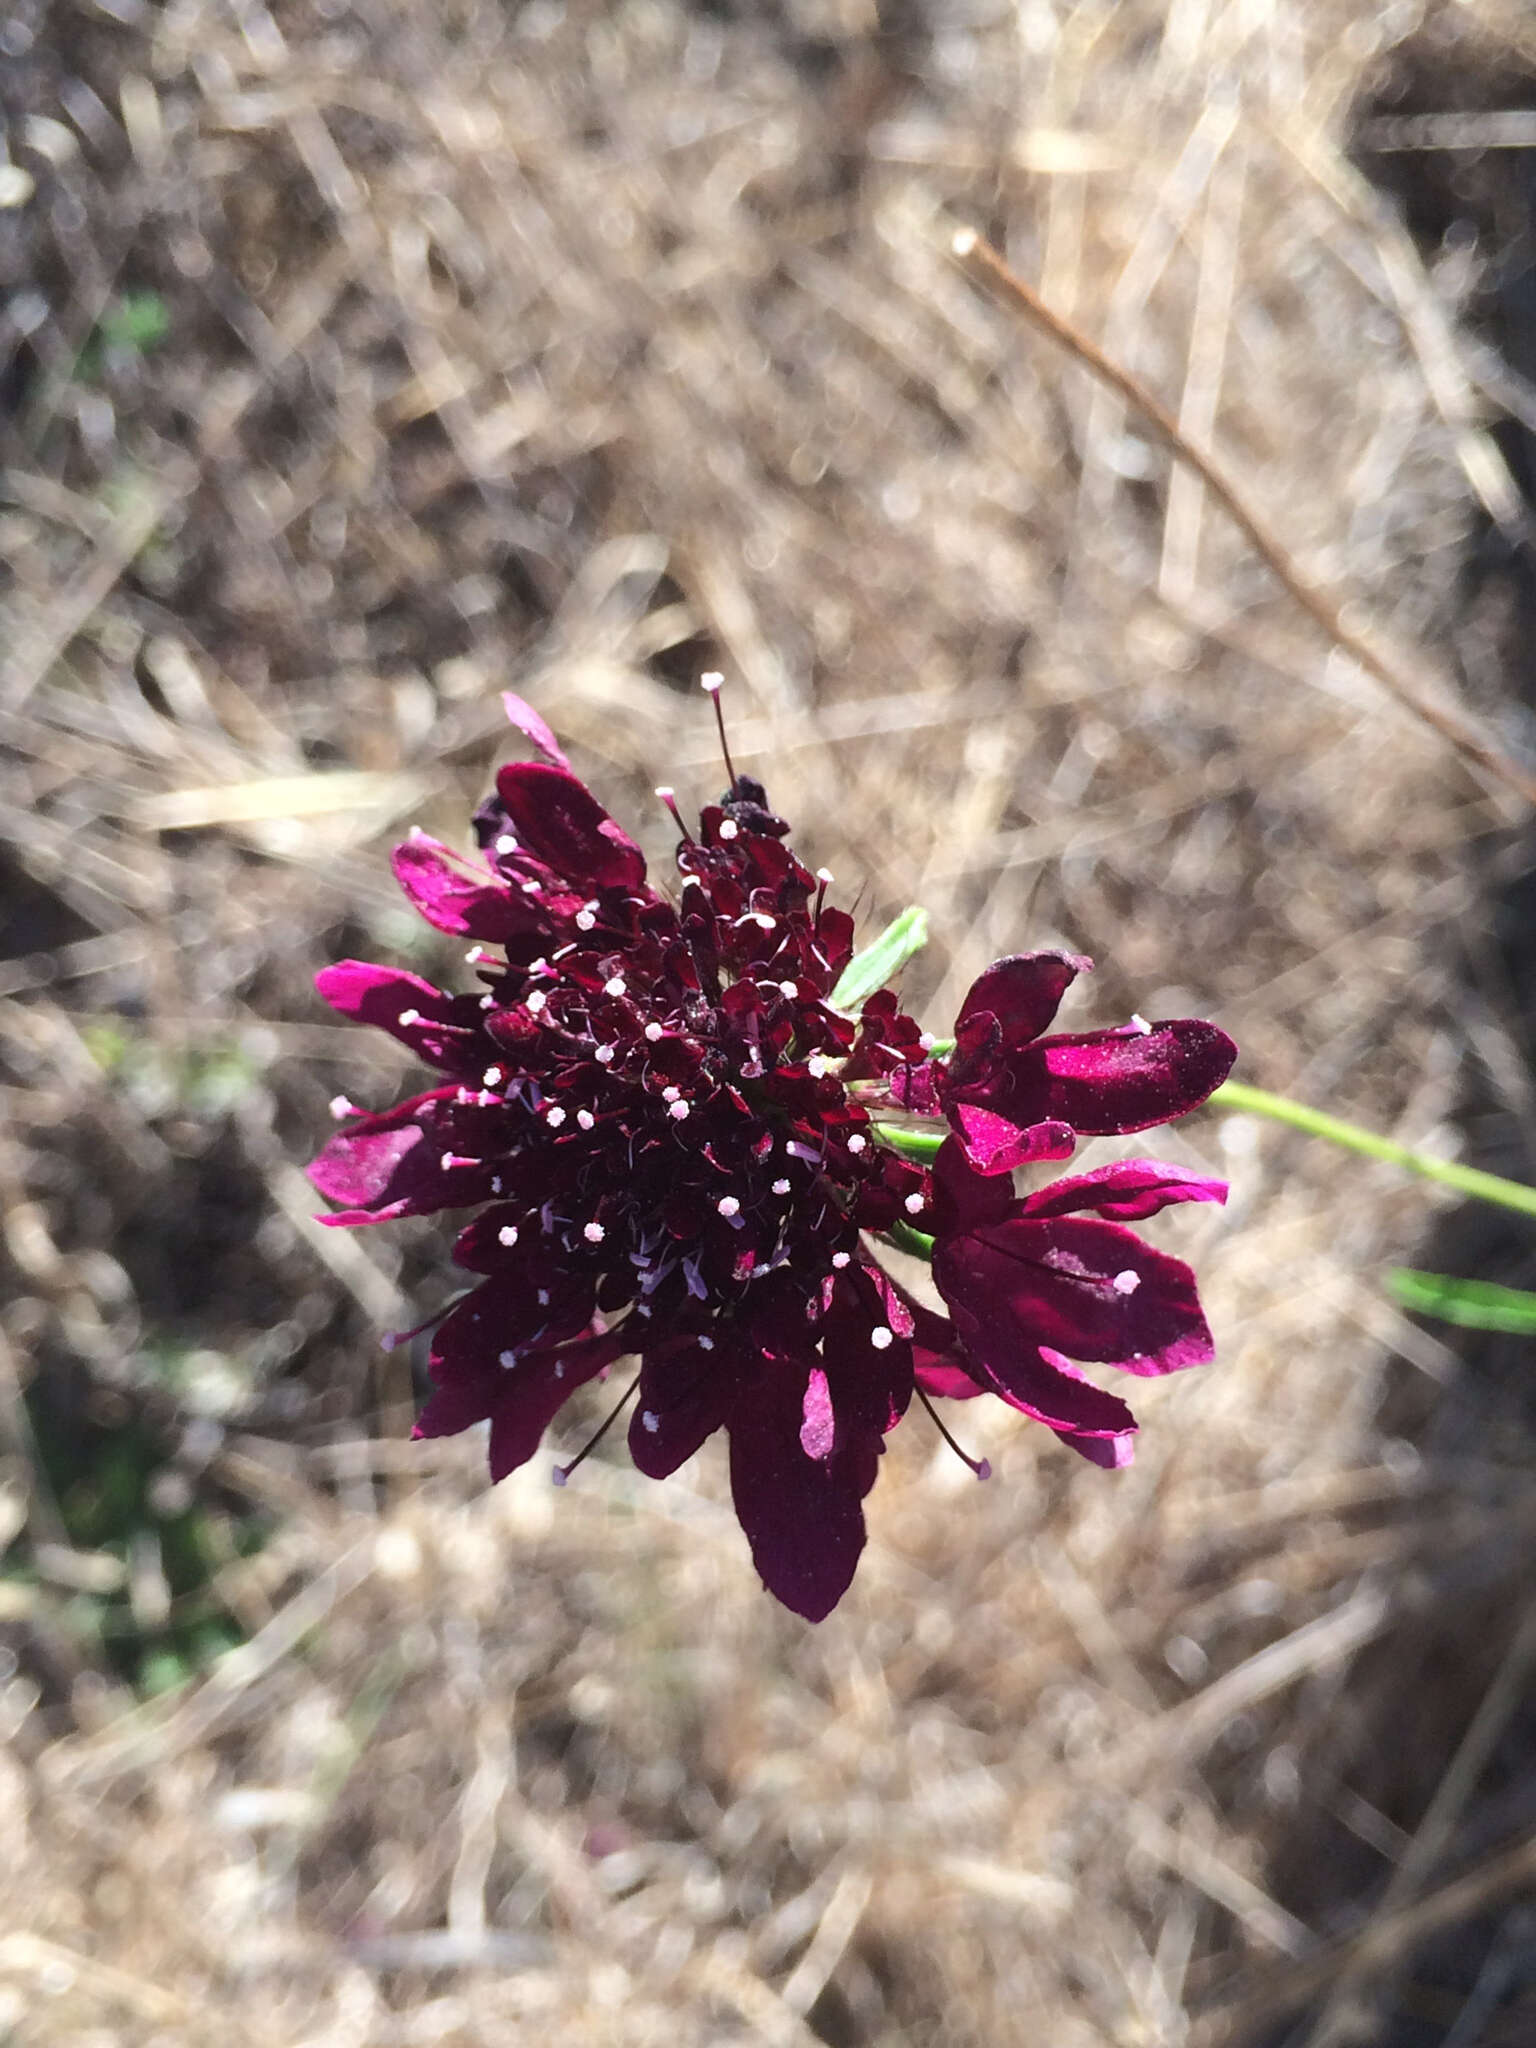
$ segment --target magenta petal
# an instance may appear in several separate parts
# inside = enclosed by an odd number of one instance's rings
[[[1010,1345],[1045,1346],[1073,1357],[1112,1363],[1139,1375],[1154,1375],[1210,1361],[1214,1351],[1190,1269],[1117,1224],[1079,1217],[1037,1219],[1022,1217],[935,1244],[933,1279],[949,1306],[966,1351],[1003,1379]]]
[[[473,1069],[478,1041],[473,998],[448,996],[420,977],[406,971],[348,959],[319,972],[314,985],[324,1000],[341,1014],[387,1031],[427,1063],[449,1072],[465,1072]]]
[[[1223,1031],[1203,1020],[1185,1019],[1155,1025],[1145,1031],[1135,1027],[1046,1039],[1031,1050],[1044,1069],[1032,1087],[1025,1076],[1020,1099],[1006,1102],[1009,1114],[1061,1118],[1085,1135],[1127,1133],[1169,1121],[1200,1105],[1226,1077],[1236,1057],[1236,1047]]]
[[[395,847],[391,862],[398,883],[420,914],[436,928],[450,934],[497,944],[536,927],[537,919],[524,898],[514,897],[503,882],[479,881],[463,873],[447,848],[422,834]]]
[[[890,1074],[887,1084],[893,1100],[914,1114],[936,1116],[942,1114],[940,1087],[943,1070],[936,1061],[926,1060],[908,1067],[900,1067]]]
[[[952,1102],[948,1110],[950,1122],[963,1144],[967,1158],[983,1175],[1007,1174],[1023,1164],[1068,1158],[1076,1143],[1071,1125],[1062,1121],[1039,1121],[1023,1127],[990,1109],[974,1103]]]
[[[534,855],[582,890],[607,887],[635,890],[644,884],[646,870],[642,852],[577,778],[563,768],[530,761],[502,767],[497,779],[497,790],[517,836]]]
[[[1191,1202],[1225,1202],[1229,1190],[1226,1181],[1192,1175],[1178,1167],[1153,1160],[1140,1159],[1116,1162],[1079,1176],[1059,1180],[1024,1199],[1021,1213],[1036,1219],[1089,1210],[1113,1222],[1131,1222],[1150,1216],[1167,1206]]]
[[[956,1035],[958,1039],[968,1021],[988,1011],[996,1017],[1005,1051],[1027,1044],[1049,1028],[1065,992],[1079,973],[1092,970],[1091,960],[1058,950],[1003,957],[984,970],[966,995],[957,1019]]]
[[[842,1438],[826,1457],[808,1457],[801,1441],[811,1361],[765,1356],[745,1383],[730,1420],[730,1468],[734,1504],[759,1573],[768,1589],[784,1604],[809,1621],[819,1621],[836,1605],[852,1578],[866,1539],[861,1500],[873,1482],[881,1443],[880,1432],[846,1427],[843,1413],[834,1415],[834,1434]]]
[[[404,1101],[381,1115],[366,1117],[332,1137],[308,1170],[309,1181],[328,1199],[345,1205],[344,1212],[320,1218],[329,1225],[346,1226],[391,1220],[407,1215],[428,1213],[482,1197],[486,1171],[443,1166],[443,1146],[432,1127],[435,1114],[455,1097],[457,1090],[438,1090]]]
[[[530,740],[549,760],[562,769],[569,769],[568,759],[548,725],[537,711],[522,698],[511,691],[503,691],[501,700],[509,721]]]
[[[1056,1434],[1066,1446],[1096,1465],[1107,1470],[1125,1469],[1133,1462],[1135,1447],[1135,1430],[1111,1436],[1092,1436],[1066,1430],[1057,1430]]]

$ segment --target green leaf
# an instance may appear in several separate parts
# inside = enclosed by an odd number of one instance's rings
[[[829,999],[833,1007],[848,1013],[856,1009],[871,995],[887,985],[900,968],[928,942],[928,915],[920,906],[908,906],[879,936],[850,960]]]
[[[1463,1327],[1523,1335],[1536,1335],[1536,1293],[1481,1281],[1462,1279],[1410,1269],[1393,1269],[1387,1276],[1388,1289],[1395,1301],[1404,1309]]]

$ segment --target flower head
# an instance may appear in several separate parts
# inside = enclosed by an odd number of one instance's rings
[[[1100,1464],[1125,1463],[1134,1422],[1070,1362],[1076,1358],[1158,1373],[1211,1356],[1189,1269],[1144,1245],[1123,1223],[1173,1201],[1221,1199],[1223,1188],[1144,1161],[1108,1168],[1016,1200],[1003,1170],[1018,1159],[1066,1157],[1075,1131],[1134,1130],[1193,1106],[1225,1075],[1233,1050],[1214,1027],[1191,1023],[1053,1039],[1040,1036],[1079,960],[1040,954],[990,968],[966,999],[952,1055],[937,1058],[887,989],[847,1015],[832,998],[853,951],[853,923],[796,857],[760,783],[739,775],[678,844],[676,897],[652,887],[641,852],[579,780],[539,715],[510,695],[507,712],[543,758],[505,767],[475,821],[482,857],[471,864],[421,834],[396,850],[395,873],[419,912],[441,930],[470,939],[479,993],[451,996],[409,973],[347,961],[322,973],[319,990],[341,1012],[390,1031],[443,1076],[441,1085],[377,1115],[353,1113],[310,1170],[341,1225],[473,1207],[453,1257],[481,1281],[437,1326],[419,1437],[489,1421],[493,1478],[527,1461],[566,1398],[627,1355],[640,1361],[628,1442],[640,1470],[663,1478],[724,1428],[735,1505],[763,1580],[784,1603],[813,1620],[829,1612],[853,1576],[883,1441],[914,1395],[998,1393]],[[929,1239],[947,1318],[912,1298],[879,1264],[871,1241]],[[954,1132],[931,1166],[876,1115],[946,1116]]]

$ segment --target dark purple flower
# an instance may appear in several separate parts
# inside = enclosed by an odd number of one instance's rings
[[[409,973],[345,961],[318,979],[336,1009],[389,1030],[443,1076],[443,1084],[375,1116],[353,1112],[310,1171],[346,1225],[458,1207],[474,1209],[453,1256],[482,1281],[437,1326],[420,1437],[488,1421],[493,1478],[527,1461],[568,1396],[628,1355],[640,1362],[628,1439],[636,1466],[659,1479],[725,1429],[734,1502],[764,1582],[791,1609],[819,1620],[846,1590],[865,1539],[863,1509],[887,1435],[914,1396],[996,1393],[1102,1465],[1126,1462],[1134,1423],[1122,1402],[1092,1385],[1073,1359],[1156,1374],[1211,1355],[1189,1270],[1123,1227],[1171,1202],[1222,1199],[1224,1187],[1148,1161],[1124,1162],[1017,1199],[1003,1170],[1018,1160],[1066,1157],[1075,1133],[1138,1129],[1194,1106],[1227,1072],[1232,1048],[1212,1027],[1194,1022],[1042,1038],[1079,960],[1046,954],[997,963],[970,991],[949,1056],[939,1056],[886,990],[848,1016],[830,999],[852,953],[852,922],[794,855],[760,785],[741,776],[679,844],[676,900],[651,886],[641,852],[576,777],[538,714],[510,695],[507,712],[544,758],[505,767],[475,820],[482,858],[469,862],[420,834],[396,851],[395,873],[424,918],[469,941],[480,993],[449,996]],[[907,1296],[875,1258],[874,1240],[928,1244],[947,1317]],[[931,1165],[920,1140],[874,1118],[945,1116],[955,1133]]]

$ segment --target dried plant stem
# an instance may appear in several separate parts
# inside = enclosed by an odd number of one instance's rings
[[[1536,778],[1507,757],[1476,726],[1456,712],[1437,704],[1371,643],[1345,623],[1340,605],[1309,581],[1214,457],[1186,436],[1173,415],[1135,377],[1105,353],[1073,323],[1056,312],[969,227],[954,234],[951,251],[969,272],[1008,299],[1026,318],[1084,363],[1094,375],[1137,410],[1175,456],[1200,477],[1290,597],[1342,651],[1387,689],[1392,696],[1484,772],[1536,806]]]

